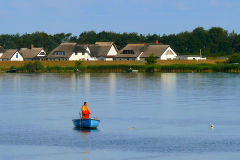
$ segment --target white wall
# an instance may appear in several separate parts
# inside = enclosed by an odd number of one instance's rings
[[[16,53],[12,56],[11,61],[23,61],[23,58],[19,52],[17,51],[18,52],[14,52]],[[18,55],[18,59],[17,57]]]
[[[117,51],[114,46],[115,45],[112,45],[107,55],[109,56],[113,55],[117,55]]]
[[[172,60],[176,58],[177,54],[169,47],[168,47],[165,52],[161,55],[160,60],[167,60],[171,59]],[[168,54],[168,50],[169,51],[172,53],[174,54]]]
[[[88,53],[84,53],[84,54],[83,56],[82,52],[78,52],[76,56],[74,52],[69,59],[69,61],[74,61],[82,59],[83,60],[87,60],[88,58],[92,58],[91,57]]]
[[[194,56],[189,57],[187,56],[177,56],[176,58],[177,60],[181,59],[179,60],[185,60],[183,59],[188,60],[206,60],[206,57]]]
[[[86,59],[89,61],[95,61],[99,60],[95,57],[91,57]]]

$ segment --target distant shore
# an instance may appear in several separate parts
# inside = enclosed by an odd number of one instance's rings
[[[0,64],[0,72],[3,73],[12,68],[17,69],[19,73],[34,72],[39,72],[62,73],[60,72],[67,73],[73,73],[76,69],[80,72],[97,72],[99,73],[124,72],[128,69],[136,70],[139,72],[155,72],[172,73],[176,72],[177,73],[184,73],[189,72],[193,73],[198,72],[240,72],[240,65],[232,65],[222,63],[226,60],[220,60],[210,59],[208,60],[197,60],[199,61],[193,60],[158,60],[156,64],[150,65],[146,65],[144,61],[83,61],[81,65],[77,67],[75,65],[75,61],[41,61],[42,65],[43,65],[42,69],[38,70],[30,70],[25,67],[24,68],[24,64],[30,63],[34,63],[34,61],[13,62],[9,62],[1,61]]]
[[[202,63],[211,64],[216,64],[216,62],[222,62],[226,60],[218,59],[208,59],[206,60],[165,60],[157,60],[157,64],[159,65],[163,65],[182,64],[204,64]],[[145,63],[145,61],[130,60],[120,60],[116,61],[83,61],[83,66],[96,65],[144,65]],[[75,61],[41,61],[41,62],[45,67],[50,66],[60,66],[64,67],[66,66],[70,66],[70,67],[75,65]],[[3,68],[9,68],[12,66],[13,66],[17,67],[22,66],[26,63],[31,62],[35,62],[33,61],[0,61],[0,69]]]

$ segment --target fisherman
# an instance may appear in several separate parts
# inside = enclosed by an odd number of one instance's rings
[[[87,106],[87,102],[84,102],[84,104],[81,109],[82,111],[82,118],[89,118],[89,114],[91,114],[91,113],[88,108]]]

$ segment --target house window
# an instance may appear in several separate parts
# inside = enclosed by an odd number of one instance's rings
[[[82,55],[85,55],[85,52],[82,52]]]
[[[75,55],[78,55],[77,51],[76,53],[75,51]]]
[[[56,51],[52,54],[55,55],[66,55],[65,51]],[[42,51],[42,53],[43,53],[43,52]],[[44,55],[45,55],[45,54],[44,53]]]
[[[46,53],[42,52],[38,55],[46,55],[44,54]]]
[[[122,54],[135,54],[133,50],[123,50]]]

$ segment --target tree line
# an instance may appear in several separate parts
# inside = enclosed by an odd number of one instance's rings
[[[203,27],[196,27],[192,32],[187,31],[176,34],[165,35],[149,34],[145,35],[134,32],[130,33],[120,33],[104,31],[97,33],[94,31],[86,31],[82,32],[79,36],[73,36],[72,33],[60,33],[52,35],[44,32],[35,32],[31,34],[26,33],[22,35],[18,34],[4,34],[0,35],[0,45],[6,49],[11,49],[30,48],[31,44],[34,44],[35,47],[42,47],[48,53],[59,45],[64,42],[75,42],[81,44],[93,44],[96,42],[114,42],[119,50],[126,46],[129,43],[153,43],[157,40],[158,42],[166,45],[170,45],[179,55],[192,54],[199,54],[201,48],[202,55],[207,57],[226,56],[231,55],[234,53],[240,53],[240,34],[238,34],[233,31],[230,33],[226,30],[220,27],[213,27],[206,31]]]

